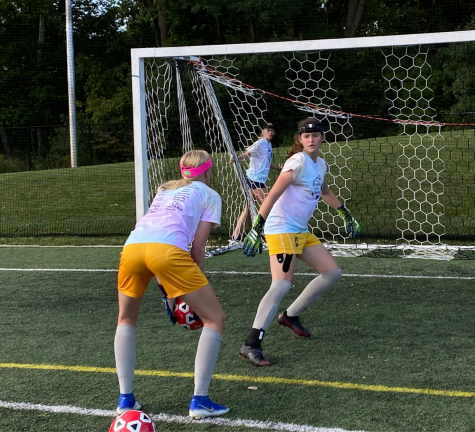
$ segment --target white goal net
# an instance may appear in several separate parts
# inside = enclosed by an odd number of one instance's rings
[[[455,62],[475,54],[475,31],[435,34],[255,44],[132,50],[137,206],[137,218],[145,213],[159,185],[179,176],[178,161],[182,154],[192,149],[206,149],[211,155],[215,166],[211,185],[223,198],[222,226],[210,238],[210,251],[224,252],[246,203],[253,217],[260,204],[249,190],[246,178],[249,159],[237,160],[259,137],[263,124],[270,122],[275,126],[276,136],[273,142],[273,162],[283,164],[290,149],[298,120],[314,116],[324,124],[326,132],[321,154],[328,166],[327,181],[331,189],[351,211],[362,227],[363,235],[359,240],[348,240],[342,219],[324,202],[320,202],[308,227],[335,255],[360,255],[420,257],[446,259],[469,257],[475,252],[474,185],[475,168],[473,161],[475,143],[470,92],[459,91],[454,87],[450,58]],[[271,172],[265,186],[270,189],[275,181],[277,171]],[[465,70],[467,86],[475,76],[475,71]],[[250,227],[250,219],[242,234]]]

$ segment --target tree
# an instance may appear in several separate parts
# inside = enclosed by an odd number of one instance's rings
[[[349,0],[348,11],[345,29],[344,32],[344,37],[355,37],[361,23],[366,3],[366,0]]]

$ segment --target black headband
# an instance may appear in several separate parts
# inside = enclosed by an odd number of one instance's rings
[[[319,132],[323,134],[324,130],[323,126],[319,121],[315,120],[315,122],[307,122],[304,124],[298,127],[298,134]]]

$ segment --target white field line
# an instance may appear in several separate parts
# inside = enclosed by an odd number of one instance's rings
[[[207,423],[218,426],[253,428],[254,429],[270,430],[296,432],[350,432],[343,429],[337,428],[316,427],[309,425],[302,425],[291,423],[287,423],[268,421],[261,421],[240,419],[214,418],[203,419],[198,421],[192,420],[188,417],[184,416],[172,415],[160,413],[161,414],[149,414],[155,422],[187,424]],[[30,410],[53,413],[66,414],[73,414],[91,416],[110,417],[111,421],[116,415],[115,411],[98,409],[91,409],[66,405],[58,405],[54,406],[50,405],[0,401],[0,407],[3,408],[17,410]],[[352,431],[355,432],[364,432],[362,431]]]
[[[369,274],[353,274],[349,273],[342,276],[347,277],[387,278],[418,279],[431,279],[454,280],[475,280],[475,276],[429,276],[417,275]],[[32,272],[117,272],[117,269],[71,269],[63,268],[65,269],[57,268],[0,268],[0,271]],[[217,271],[205,271],[204,274],[240,275],[271,275],[271,272],[247,271],[228,271],[221,270]],[[295,272],[294,276],[314,276],[319,273],[305,272]]]
[[[401,275],[384,274],[380,275],[376,274],[358,274],[344,273],[342,277],[358,277],[381,278],[395,278],[418,279],[444,279],[467,280],[475,280],[475,275],[474,277],[454,276],[443,276]],[[270,272],[255,272],[233,271],[205,271],[206,274],[220,274],[233,275],[231,274],[240,275],[270,275]],[[302,276],[315,276],[319,273],[313,272],[297,272],[293,275]]]
[[[1,244],[0,248],[122,248],[125,246],[123,245],[15,245]]]
[[[117,273],[119,269],[69,269],[63,268],[65,269],[57,268],[0,268],[0,271],[7,271],[30,272],[113,272]]]

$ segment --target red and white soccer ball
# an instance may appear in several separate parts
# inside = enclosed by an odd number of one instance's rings
[[[190,306],[185,303],[181,299],[177,298],[175,303],[174,310],[174,314],[177,321],[180,326],[188,330],[195,330],[203,327],[203,322]]]
[[[124,413],[115,419],[112,423],[110,427],[109,432],[154,432],[156,431],[154,423],[149,415],[141,411],[135,410],[129,410]]]

